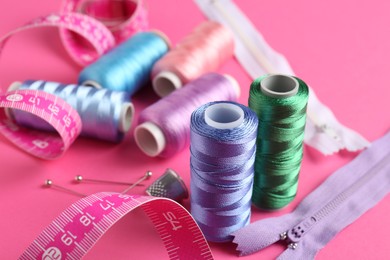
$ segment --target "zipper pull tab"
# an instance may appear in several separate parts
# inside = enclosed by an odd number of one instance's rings
[[[317,219],[313,216],[307,219],[306,219],[298,224],[288,231],[281,234],[280,235],[281,240],[287,240],[288,242],[288,248],[293,249],[293,250],[297,248],[299,242],[306,233],[317,223]]]
[[[279,236],[280,240],[283,241],[287,240],[290,241],[290,239],[288,239],[288,235],[287,237],[288,231],[285,232],[279,234]],[[297,243],[293,242],[289,243],[288,244],[288,248],[295,250],[297,247]]]

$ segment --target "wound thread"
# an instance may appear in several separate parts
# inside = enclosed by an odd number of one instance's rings
[[[232,102],[212,102],[204,105],[195,110],[191,117],[191,212],[204,234],[207,240],[215,242],[223,242],[231,240],[231,233],[249,224],[251,212],[251,202],[256,144],[258,121],[256,114],[246,106]]]
[[[208,21],[199,25],[192,33],[188,35],[172,50],[159,61],[154,66],[152,71],[153,85],[154,90],[159,96],[163,97],[180,88],[187,83],[197,78],[206,73],[215,71],[224,63],[233,56],[234,48],[234,40],[230,31],[222,25],[216,22]]]
[[[169,44],[167,39],[161,32],[139,32],[104,55],[95,62],[83,69],[79,76],[79,85],[88,85],[100,88],[104,88],[115,91],[124,91],[132,95],[136,92],[150,80],[150,74],[153,66],[162,56],[166,54],[169,48]]]
[[[179,152],[189,145],[190,127],[190,118],[193,111],[200,106],[208,102],[219,100],[236,101],[239,94],[239,88],[237,83],[232,77],[222,75],[215,73],[209,73],[187,84],[186,87],[172,93],[142,111],[139,117],[139,124],[135,130],[135,139],[138,146],[146,155],[153,156],[170,157]]]
[[[259,125],[257,141],[257,149],[255,165],[255,173],[252,202],[256,206],[263,209],[278,209],[284,207],[294,199],[297,191],[299,174],[303,153],[303,142],[306,119],[306,110],[308,99],[308,87],[303,81],[298,78],[279,74],[271,74],[258,78],[251,84],[249,100],[249,107],[257,114],[259,121]]]

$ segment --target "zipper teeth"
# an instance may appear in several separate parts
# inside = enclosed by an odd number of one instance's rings
[[[318,221],[325,217],[336,209],[347,199],[360,188],[371,178],[375,176],[384,165],[390,158],[390,154],[388,154],[380,161],[368,172],[362,177],[354,183],[346,190],[339,194],[336,198],[331,201],[325,206],[320,210],[312,216],[313,220]]]
[[[294,249],[297,247],[297,242],[301,240],[304,235],[312,229],[315,224],[327,216],[341,206],[343,202],[344,202],[372,178],[375,177],[390,159],[390,153],[389,153],[384,157],[371,168],[361,177],[357,180],[341,193],[334,198],[318,211],[316,213],[305,219],[291,229],[287,231],[287,237],[285,233],[280,234],[280,239],[287,239],[289,242],[289,248]]]

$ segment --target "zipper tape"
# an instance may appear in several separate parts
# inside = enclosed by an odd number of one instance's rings
[[[342,230],[375,205],[390,191],[390,136],[390,132],[383,137],[372,143],[370,147],[364,151],[351,162],[338,170],[303,200],[293,212],[282,216],[258,221],[234,233],[234,240],[241,255],[251,254],[268,246],[280,240],[285,240],[289,247],[278,259],[313,259],[318,251],[322,248],[335,236]]]
[[[26,90],[19,90],[0,95],[0,133],[21,149],[37,157],[44,159],[54,159],[62,155],[74,141],[81,131],[81,120],[78,114],[71,106],[61,99],[53,95],[38,91]],[[46,132],[38,131],[25,128],[16,125],[12,118],[7,116],[7,109],[18,109],[35,115],[46,121],[57,131],[58,135],[53,135]]]
[[[209,246],[202,233],[194,220],[188,212],[179,204],[169,199],[156,197],[102,192],[91,195],[81,199],[60,214],[34,241],[19,258],[20,260],[39,259],[81,259],[94,245],[108,229],[128,213],[139,207],[143,209],[146,214],[150,219],[160,236],[167,250],[170,259],[213,259]]]
[[[295,75],[287,60],[283,55],[275,51],[267,43],[261,34],[240,9],[230,0],[194,0],[204,14],[210,19],[221,23],[232,30],[235,40],[235,56],[251,77],[255,79],[262,75],[270,73],[283,73],[289,75]],[[350,151],[356,151],[366,147],[370,144],[366,139],[356,132],[348,128],[340,123],[329,108],[320,102],[312,88],[310,91],[307,113],[307,122],[305,130],[305,143],[311,146],[326,155],[332,154],[342,149],[346,149]]]

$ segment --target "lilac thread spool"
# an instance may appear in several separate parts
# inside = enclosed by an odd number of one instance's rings
[[[239,84],[230,75],[222,75],[215,73],[209,73],[188,84],[184,87],[163,98],[143,111],[140,115],[139,120],[139,124],[135,130],[135,140],[139,148],[147,155],[153,157],[157,156],[166,157],[170,157],[182,150],[189,145],[190,133],[190,123],[191,113],[200,106],[206,103],[214,101],[236,101],[240,92]]]
[[[188,190],[184,182],[176,172],[172,169],[168,168],[162,176],[161,176],[147,188],[146,193],[151,196],[169,198],[176,201],[180,202],[184,199],[188,198]]]

